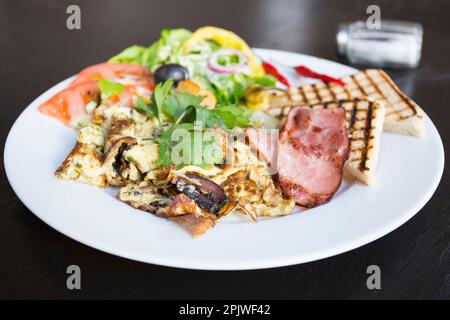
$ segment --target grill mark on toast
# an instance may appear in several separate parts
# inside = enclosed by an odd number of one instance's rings
[[[323,101],[323,100],[315,84],[311,85],[312,88],[317,100],[319,101]]]
[[[401,109],[393,111],[386,113],[386,116],[398,113],[409,110],[409,108],[405,108]]]
[[[366,68],[363,72],[364,73],[366,77],[375,89],[381,98],[386,99],[383,93],[375,82],[369,74],[368,73]]]
[[[399,110],[388,112],[390,113],[386,113],[386,116],[391,116],[396,115],[399,117],[396,119],[400,120],[404,120],[409,118],[415,115],[401,115],[400,113],[404,111],[410,110],[410,108],[404,108]],[[417,114],[416,116],[421,118],[420,115]]]
[[[327,109],[328,109],[328,108],[330,104],[334,104],[336,102],[334,101],[328,101],[324,103],[324,108]]]
[[[298,90],[300,93],[302,97],[304,102],[307,103],[309,102],[304,91],[304,90],[303,86],[302,86],[298,88]]]
[[[387,74],[380,70],[372,70],[375,74],[371,76],[369,68],[351,76],[346,77],[347,81],[341,87],[343,91],[338,92],[341,99],[337,98],[338,94],[333,91],[334,85],[329,83],[324,83],[325,87],[321,88],[329,95],[322,97],[319,93],[319,89],[317,84],[308,85],[299,87],[297,91],[303,99],[299,104],[313,104],[323,103],[331,99],[336,101],[350,99],[364,98],[364,96],[373,96],[372,101],[379,101],[385,104],[388,111],[385,116],[393,119],[393,121],[402,121],[416,116],[419,119],[423,119],[415,103],[399,90]],[[390,97],[384,94],[380,86],[382,84],[388,86],[390,90],[394,93],[398,100],[393,101]],[[375,91],[371,93],[364,87],[356,76],[359,74],[363,75],[365,80],[369,82],[368,86],[373,87]],[[279,108],[283,111],[277,117],[281,120],[286,116],[291,107],[292,106]],[[391,110],[396,107],[400,103],[404,103],[408,107],[398,110]],[[307,98],[307,93],[304,87],[308,88],[309,95],[314,92],[316,98],[312,99]],[[359,92],[357,94],[348,88],[353,85]],[[378,82],[373,76],[377,75]],[[411,114],[409,114],[408,110],[411,110]],[[400,113],[407,113],[406,115]]]
[[[360,146],[362,147],[351,148],[350,151],[355,152],[359,151],[363,152],[365,149],[369,149],[368,150],[373,148],[373,146]]]
[[[368,147],[370,136],[370,132],[372,128],[372,109],[370,105],[367,110],[367,114],[366,123],[364,130],[364,150],[362,150],[361,157],[361,161],[359,165],[359,169],[362,171],[369,170],[369,169],[366,165],[366,163],[368,159],[368,153],[369,149]]]
[[[325,85],[328,91],[332,97],[333,100],[337,100],[336,94],[334,92],[331,88],[330,84],[327,82],[325,82]]]
[[[366,95],[366,90],[361,85],[357,79],[356,78],[354,73],[352,76],[351,74],[351,77],[353,81],[356,85],[360,91],[362,93],[360,94]]]
[[[357,138],[352,138],[352,141],[364,141],[365,138],[364,137],[361,137]],[[369,140],[373,139],[375,138],[371,135],[369,138]],[[361,131],[361,129],[357,130],[353,130],[356,131]]]
[[[420,116],[414,104],[403,94],[397,90],[396,89],[389,78],[388,78],[384,72],[380,71],[378,71],[379,75],[383,78],[384,82],[385,80],[389,85],[398,95],[401,98],[402,102],[406,103],[406,104],[413,113],[413,115],[409,116],[400,116],[404,119],[408,118],[412,116]],[[389,104],[389,100],[383,95],[382,96]],[[395,111],[391,114],[397,113],[399,113]]]
[[[353,96],[351,94],[347,87],[347,83],[344,83],[344,85],[342,87],[345,93],[349,99]]]
[[[354,128],[355,120],[357,109],[357,103],[356,103],[352,106],[351,113],[349,123],[349,130],[351,130],[351,134],[353,132]]]

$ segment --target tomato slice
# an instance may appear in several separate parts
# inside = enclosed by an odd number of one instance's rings
[[[103,63],[91,66],[83,70],[79,73],[71,84],[71,86],[88,81],[96,81],[104,79],[115,81],[124,80],[130,84],[145,86],[153,90],[154,84],[154,78],[148,69],[139,65],[123,63]]]
[[[139,95],[150,96],[154,88],[154,80],[152,75],[147,68],[137,65],[122,63],[102,63],[86,68],[79,73],[69,87],[55,95],[38,108],[43,113],[58,119],[67,125],[72,126],[76,126],[76,121],[87,114],[85,106],[91,101],[100,101],[100,91],[97,84],[99,80],[104,79],[119,82],[125,84],[125,90],[117,96],[109,98],[101,102],[107,105],[118,103],[125,106],[132,107],[134,101]]]
[[[87,113],[85,107],[91,101],[96,101],[99,99],[100,91],[97,84],[97,81],[89,81],[69,86],[68,88],[67,88],[56,94],[38,108],[43,113],[53,117],[61,121],[67,125],[72,125],[74,119],[78,119],[82,116]]]

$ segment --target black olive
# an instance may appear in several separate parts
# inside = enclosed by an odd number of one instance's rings
[[[218,214],[223,207],[227,201],[227,197],[223,189],[217,184],[210,180],[195,174],[186,174],[187,179],[183,178],[179,178],[176,182],[176,187],[179,191],[183,193],[196,202],[198,206],[205,210],[214,214]]]
[[[174,81],[175,85],[176,84],[181,81],[186,80],[189,78],[189,74],[188,70],[184,67],[178,64],[164,64],[166,65],[162,65],[155,70],[154,75],[156,82],[156,83],[163,82],[170,79]]]

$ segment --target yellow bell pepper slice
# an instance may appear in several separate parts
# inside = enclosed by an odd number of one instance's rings
[[[195,44],[205,40],[212,40],[223,47],[232,48],[240,51],[244,53],[248,59],[249,65],[251,71],[254,76],[261,76],[265,75],[265,73],[262,65],[245,41],[233,32],[220,28],[209,26],[198,28],[191,36],[182,46],[182,50],[185,52],[189,52]]]

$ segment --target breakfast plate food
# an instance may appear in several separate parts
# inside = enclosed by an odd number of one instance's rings
[[[162,30],[161,38],[148,47],[132,46],[114,56],[107,62],[91,66],[49,89],[27,107],[11,129],[5,146],[5,165],[8,178],[17,195],[30,210],[50,226],[76,240],[98,249],[135,260],[176,267],[225,270],[276,267],[315,260],[347,251],[379,238],[404,223],[422,208],[436,189],[443,171],[444,157],[441,139],[431,120],[415,102],[399,89],[384,71],[372,69],[359,71],[337,63],[295,53],[263,49],[251,49],[240,37],[229,31],[213,27],[204,27],[193,32],[183,29]]]

